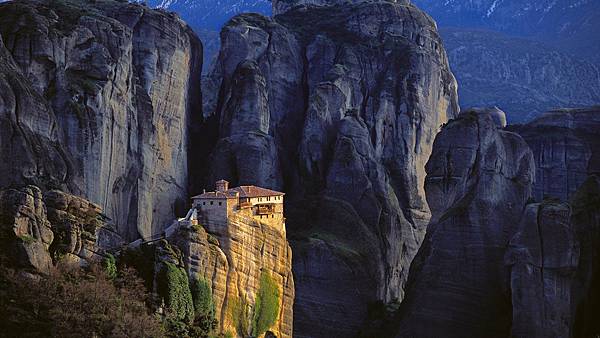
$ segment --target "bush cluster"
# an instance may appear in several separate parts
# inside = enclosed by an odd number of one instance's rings
[[[264,272],[261,275],[259,290],[256,300],[254,313],[252,335],[257,337],[265,333],[277,320],[279,313],[280,292],[277,283],[272,279],[270,275]]]

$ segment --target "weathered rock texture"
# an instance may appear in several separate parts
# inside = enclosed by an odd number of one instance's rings
[[[510,268],[510,283],[512,302],[512,326],[511,333],[513,337],[572,337],[574,317],[573,312],[575,279],[574,278],[579,262],[579,244],[574,227],[571,222],[571,209],[569,205],[548,201],[538,204],[531,204],[527,206],[517,230],[510,242],[505,261]]]
[[[2,242],[1,250],[12,260],[16,266],[30,269],[44,273],[48,273],[52,265],[52,261],[49,248],[54,238],[50,223],[47,219],[45,207],[41,190],[34,186],[28,186],[21,189],[8,189],[0,192],[0,222]]]
[[[277,320],[268,330],[277,337],[292,337],[293,324],[294,282],[292,271],[292,252],[284,233],[272,227],[248,218],[232,215],[226,224],[204,224],[188,229],[181,229],[172,240],[182,249],[190,279],[202,279],[208,281],[212,288],[216,317],[219,322],[218,332],[225,334],[229,333],[238,337],[247,337],[251,335],[261,279],[265,273],[277,286],[279,297],[279,310]],[[211,230],[210,234],[205,230],[204,226]]]
[[[572,220],[580,247],[580,256],[573,296],[576,300],[573,310],[575,311],[573,333],[575,337],[592,337],[600,335],[600,322],[596,319],[600,309],[600,175],[591,175],[580,188],[571,200],[572,210]]]
[[[222,178],[235,184],[254,184],[286,192],[286,222],[294,253],[296,292],[294,331],[296,337],[350,336],[356,334],[367,316],[367,305],[376,302],[392,303],[401,301],[409,265],[421,242],[430,214],[424,198],[424,165],[429,157],[434,137],[442,124],[457,114],[456,83],[448,67],[447,59],[433,21],[412,5],[387,2],[364,2],[341,5],[323,2],[324,6],[304,5],[290,9],[272,19],[256,14],[235,16],[223,29],[220,55],[207,85],[217,96],[205,98],[206,125],[221,128],[209,163],[207,183]]]
[[[66,185],[68,170],[68,159],[59,141],[58,128],[55,115],[43,97],[33,88],[32,84],[22,73],[9,52],[4,46],[1,34],[0,37],[0,152],[4,160],[0,162],[0,187],[5,187],[15,182],[27,182],[44,186],[62,187]]]
[[[2,135],[0,147],[3,158],[11,158],[10,168],[2,168],[2,185],[38,183],[43,189],[60,188],[82,196],[101,206],[118,227],[119,232],[129,238],[146,237],[159,233],[185,203],[187,194],[189,126],[194,113],[199,113],[199,87],[202,52],[200,42],[186,25],[174,15],[137,5],[112,1],[79,2],[80,1],[27,1],[11,2],[0,5],[0,32],[3,42],[0,52],[2,72],[0,110]]]
[[[510,129],[520,134],[528,143],[534,154],[536,165],[536,182],[534,186],[534,196],[539,202],[545,197],[559,198],[563,201],[568,201],[587,178],[591,174],[600,173],[600,107],[591,107],[578,109],[564,109],[547,112],[528,124],[511,126]]]
[[[39,187],[30,185],[19,189],[8,188],[0,191],[0,248],[6,256],[10,258],[15,266],[31,270],[35,272],[48,273],[55,261],[66,260],[73,263],[84,264],[88,261],[102,258],[98,254],[104,254],[107,247],[119,245],[123,242],[107,222],[98,206],[82,198],[56,190],[49,191],[43,195]]]
[[[432,215],[432,221],[427,230],[426,238],[413,263],[406,298],[401,310],[399,337],[455,337],[470,336],[509,337],[511,325],[511,307],[506,269],[504,265],[505,249],[515,230],[525,205],[531,194],[531,185],[534,179],[534,164],[533,155],[524,140],[516,134],[501,130],[487,111],[467,111],[446,125],[436,138],[432,155],[426,166],[427,174],[425,188]]]
[[[122,244],[122,240],[107,223],[106,217],[99,206],[80,197],[68,194],[58,190],[52,190],[44,193],[44,201],[47,211],[47,217],[52,226],[55,239],[49,249],[57,260],[65,256],[73,260],[101,258],[97,254],[103,254],[107,251],[113,251]]]

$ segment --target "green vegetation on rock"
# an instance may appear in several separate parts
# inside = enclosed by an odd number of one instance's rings
[[[212,293],[212,289],[209,282],[206,280],[201,278],[192,282],[191,290],[192,294],[194,309],[195,313],[194,326],[199,336],[212,334],[217,326],[218,322],[215,317],[215,311]]]
[[[30,244],[36,241],[37,240],[33,237],[27,234],[24,234],[17,237],[26,244]]]
[[[192,283],[192,287],[191,289],[194,307],[196,317],[203,316],[214,316],[214,306],[211,287],[208,281],[202,278],[197,280]]]
[[[248,302],[242,295],[241,297],[229,301],[230,303],[228,306],[229,310],[229,314],[231,319],[236,325],[236,329],[238,334],[245,337],[249,334],[248,324],[249,320]]]
[[[253,336],[258,337],[267,331],[276,321],[278,317],[279,311],[280,292],[277,284],[267,272],[263,272],[261,275],[259,291],[256,299],[252,333]]]
[[[189,323],[193,322],[194,316],[194,309],[192,296],[187,275],[184,269],[179,267],[172,263],[166,262],[165,261],[158,275],[157,284],[159,295],[165,299],[165,303],[169,312],[173,317],[174,319]]]
[[[116,261],[115,257],[111,254],[107,254],[103,261],[103,267],[105,271],[108,278],[111,279],[115,279],[117,276],[117,270]]]

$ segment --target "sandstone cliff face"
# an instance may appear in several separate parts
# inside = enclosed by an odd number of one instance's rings
[[[595,107],[576,109],[564,109],[547,112],[528,124],[523,125],[511,126],[510,129],[522,135],[533,151],[536,163],[536,182],[534,186],[534,196],[539,202],[545,197],[555,197],[567,202],[587,178],[591,174],[600,173],[600,107]]]
[[[482,110],[463,113],[456,119],[448,123],[436,137],[432,155],[427,164],[427,175],[425,186],[432,217],[425,240],[412,266],[407,295],[401,313],[399,337],[447,337],[470,336],[507,337],[511,327],[509,289],[504,259],[505,249],[519,221],[523,209],[531,193],[531,185],[534,179],[534,164],[533,155],[524,140],[516,134],[501,130],[488,111]]]
[[[425,176],[424,165],[430,154],[434,137],[440,126],[457,113],[456,83],[449,69],[445,53],[433,22],[413,5],[384,2],[345,4],[323,2],[323,7],[308,3],[289,9],[272,19],[255,14],[235,16],[223,29],[220,55],[205,87],[213,89],[205,101],[205,122],[221,125],[211,157],[207,183],[223,177],[234,184],[255,184],[286,192],[286,212],[288,232],[294,252],[294,266],[296,277],[295,336],[347,336],[356,334],[366,317],[367,304],[378,301],[393,303],[401,300],[409,265],[420,244],[430,215],[422,188]]]
[[[3,115],[3,137],[8,137],[14,129],[16,137],[2,141],[2,155],[22,162],[3,172],[7,184],[37,183],[46,189],[59,188],[81,195],[101,206],[118,227],[119,232],[130,239],[150,236],[160,231],[184,205],[187,194],[189,125],[194,114],[199,113],[199,80],[201,65],[201,44],[188,27],[173,15],[136,5],[111,1],[99,1],[95,3],[34,1],[22,1],[0,4],[0,33],[6,49],[2,48],[2,66],[9,69],[0,110]],[[22,148],[21,155],[11,156]]]
[[[218,332],[239,337],[247,337],[254,334],[255,323],[260,287],[266,277],[277,285],[278,301],[278,310],[275,323],[267,330],[277,337],[292,337],[293,327],[294,279],[292,273],[292,251],[283,233],[272,227],[247,218],[232,215],[226,224],[205,224],[188,229],[181,229],[172,239],[182,250],[190,280],[199,279],[208,281],[212,289],[216,318],[219,323]],[[210,232],[206,231],[203,225],[209,228]]]

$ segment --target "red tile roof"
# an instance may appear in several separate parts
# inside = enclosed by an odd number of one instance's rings
[[[228,190],[224,192],[215,191],[211,192],[206,192],[202,194],[192,197],[194,199],[224,199],[237,197],[235,193],[239,193],[239,197],[245,198],[262,197],[279,196],[286,195],[282,192],[278,192],[273,190],[255,186],[240,186]]]
[[[225,192],[214,191],[212,192],[206,192],[202,194],[192,197],[192,199],[199,199],[197,198],[206,199],[221,199],[234,198],[236,197],[234,193],[229,191]]]
[[[241,186],[234,188],[230,189],[227,191],[234,191],[238,192],[240,197],[248,197],[246,198],[254,197],[258,197],[279,196],[284,195],[284,193],[260,187],[254,186]]]

